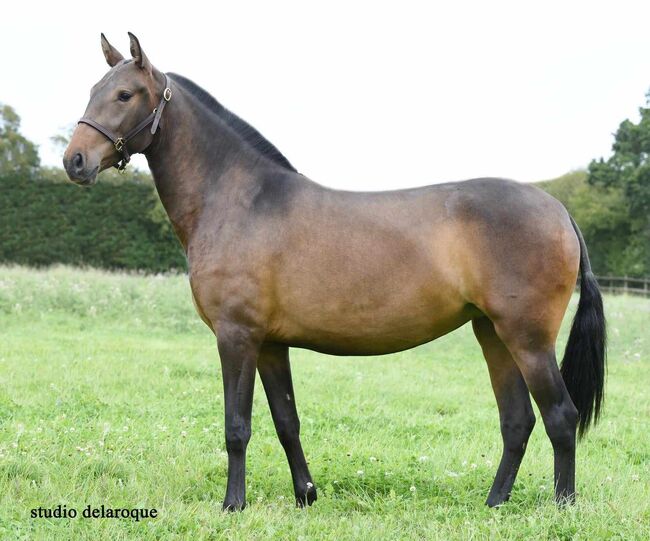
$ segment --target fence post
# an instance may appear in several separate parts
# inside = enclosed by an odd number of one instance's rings
[[[595,276],[600,289],[603,293],[630,295],[639,295],[650,299],[650,277],[639,278],[637,279],[626,276]]]

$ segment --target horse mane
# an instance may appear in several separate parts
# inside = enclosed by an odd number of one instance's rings
[[[215,114],[222,120],[246,143],[255,150],[272,161],[286,169],[296,172],[296,170],[282,153],[269,141],[264,137],[253,127],[238,116],[227,109],[205,90],[192,81],[178,74],[168,73],[169,77],[194,97],[209,110]]]

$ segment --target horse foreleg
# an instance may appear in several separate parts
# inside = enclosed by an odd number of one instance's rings
[[[242,510],[246,504],[245,470],[246,450],[251,434],[251,422],[252,404],[257,360],[259,352],[259,343],[254,340],[248,330],[232,324],[220,324],[217,333],[217,339],[222,368],[224,391],[226,448],[228,455],[228,475],[226,495],[223,505],[224,510]]]

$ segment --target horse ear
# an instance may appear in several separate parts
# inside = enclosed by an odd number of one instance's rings
[[[149,71],[153,70],[151,64],[141,47],[138,39],[135,35],[128,31],[128,33],[130,40],[130,51],[133,58],[138,66]]]
[[[122,54],[110,44],[103,33],[101,35],[101,45],[103,53],[107,62],[109,66],[113,67],[118,63],[124,58]]]

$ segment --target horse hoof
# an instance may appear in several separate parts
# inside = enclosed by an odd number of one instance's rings
[[[509,494],[504,496],[500,495],[492,496],[488,497],[487,501],[485,502],[488,507],[492,508],[496,508],[500,507],[506,503],[509,499],[510,495]]]
[[[225,512],[235,512],[244,510],[246,506],[246,501],[232,500],[227,499],[223,502],[222,509]]]
[[[556,494],[555,500],[558,508],[563,508],[575,504],[576,497],[575,492],[569,494],[565,493]]]
[[[309,483],[310,486],[307,487],[306,491],[299,493],[296,490],[296,503],[297,507],[303,508],[306,506],[311,506],[317,499],[317,490],[313,484]]]

